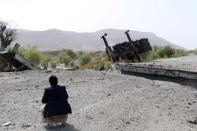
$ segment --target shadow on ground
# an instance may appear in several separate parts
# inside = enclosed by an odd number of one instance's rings
[[[197,80],[187,79],[181,78],[177,78],[164,76],[154,75],[146,74],[138,73],[134,73],[122,72],[122,74],[129,75],[137,76],[139,77],[143,77],[147,79],[154,80],[165,81],[177,83],[183,86],[189,86],[194,88],[197,89]]]
[[[50,128],[46,128],[45,127],[46,131],[81,131],[77,129],[72,125],[71,124],[67,124],[64,126],[55,126]]]

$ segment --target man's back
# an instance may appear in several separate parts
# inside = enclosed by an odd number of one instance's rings
[[[60,101],[58,102],[62,101],[66,101],[68,98],[68,94],[67,94],[65,86],[61,86],[58,85],[54,86],[53,86],[45,89],[45,93],[44,96],[45,96],[47,100],[47,102],[42,102],[44,103],[53,102],[57,101],[55,102]],[[45,99],[44,97],[42,98]]]
[[[65,87],[63,86],[55,85],[57,86],[53,86],[45,89],[45,90],[42,100],[43,103],[46,103],[44,115],[46,117],[50,116],[59,115],[70,113],[71,113],[71,109],[69,104],[67,100],[68,99],[68,95]]]

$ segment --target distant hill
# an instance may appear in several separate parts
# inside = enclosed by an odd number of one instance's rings
[[[105,48],[103,41],[102,42],[101,37],[104,33],[108,33],[107,39],[109,43],[109,45],[112,45],[126,41],[127,41],[126,35],[124,34],[125,30],[109,29],[101,30],[96,32],[88,33],[80,33],[69,31],[63,31],[55,29],[52,29],[43,31],[39,31],[23,30],[19,29],[18,31],[17,29],[17,38],[16,42],[20,43],[23,46],[31,45],[35,45],[39,47],[40,49],[45,50],[58,50],[66,48],[68,49],[77,50],[96,51],[100,50],[104,50]],[[148,38],[151,44],[151,45],[162,46],[169,45],[176,48],[183,48],[172,43],[164,39],[159,37],[152,33],[146,32],[130,31],[130,35],[133,41],[134,40],[142,38]]]

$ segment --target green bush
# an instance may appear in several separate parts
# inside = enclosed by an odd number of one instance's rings
[[[197,55],[197,49],[195,49],[195,55]]]
[[[157,52],[155,52],[154,50],[150,52],[142,55],[142,57],[141,57],[143,61],[151,61],[159,58],[159,54],[158,56]]]
[[[72,59],[76,59],[77,58],[77,54],[73,51],[69,49],[66,50],[68,57],[69,55]]]
[[[77,53],[77,57],[78,57],[85,53],[86,52],[80,51]]]
[[[42,58],[41,65],[45,68],[43,69],[47,69],[50,62],[51,60],[52,62],[52,57],[48,54],[44,53],[42,54]]]
[[[144,61],[150,61],[160,58],[160,57],[158,53],[159,48],[157,47],[153,47],[152,51],[149,52],[141,55],[141,59]]]
[[[165,46],[167,47],[164,47],[164,51],[166,55],[168,58],[173,57],[173,56],[175,53],[175,49],[169,46]]]
[[[58,63],[58,62],[54,60],[53,59],[50,63],[51,68],[55,69]]]
[[[42,59],[42,54],[40,50],[39,52],[39,49],[35,46],[30,46],[27,48],[20,48],[18,51],[19,55],[20,54],[29,60],[35,65],[39,65]]]
[[[90,54],[88,53],[83,53],[83,54],[79,56],[78,60],[80,65],[82,65],[90,63],[91,59],[92,59]]]
[[[94,57],[97,59],[101,59],[108,56],[106,54],[105,52],[96,52]]]
[[[101,64],[96,64],[91,67],[91,69],[100,71],[105,70],[105,64],[103,63]]]
[[[184,56],[188,55],[188,52],[180,49],[175,49],[169,46],[164,46],[166,47],[153,47],[152,51],[151,51],[148,53],[142,55],[141,57],[143,60],[144,61],[150,61],[160,58],[166,58],[177,57]]]
[[[189,54],[187,51],[178,49],[176,50],[175,51],[175,57],[186,56]]]
[[[158,55],[162,58],[168,58],[173,57],[175,53],[175,49],[169,46],[166,46],[162,48],[159,48],[157,52],[158,52]]]
[[[59,54],[59,62],[65,65],[66,66],[68,66],[72,60],[72,58],[68,55],[66,51],[62,52]]]

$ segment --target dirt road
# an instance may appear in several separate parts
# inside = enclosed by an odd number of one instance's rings
[[[66,85],[69,96],[70,96],[69,101],[73,110],[73,114],[69,116],[67,127],[61,127],[49,129],[55,131],[133,131],[197,131],[197,125],[189,124],[186,120],[191,120],[197,117],[197,85],[195,82],[181,81],[174,81],[170,79],[166,79],[165,81],[159,80],[155,80],[141,77],[124,75],[117,73],[113,73],[99,72],[87,70],[83,71],[73,71],[57,70],[52,72],[38,71],[30,71],[20,72],[0,73],[0,110],[1,114],[0,119],[0,131],[46,131],[46,130],[41,123],[41,110],[43,106],[41,100],[44,90],[48,85],[48,78],[52,73],[58,76],[61,85]],[[8,126],[3,126],[1,125],[8,122],[12,124]]]

